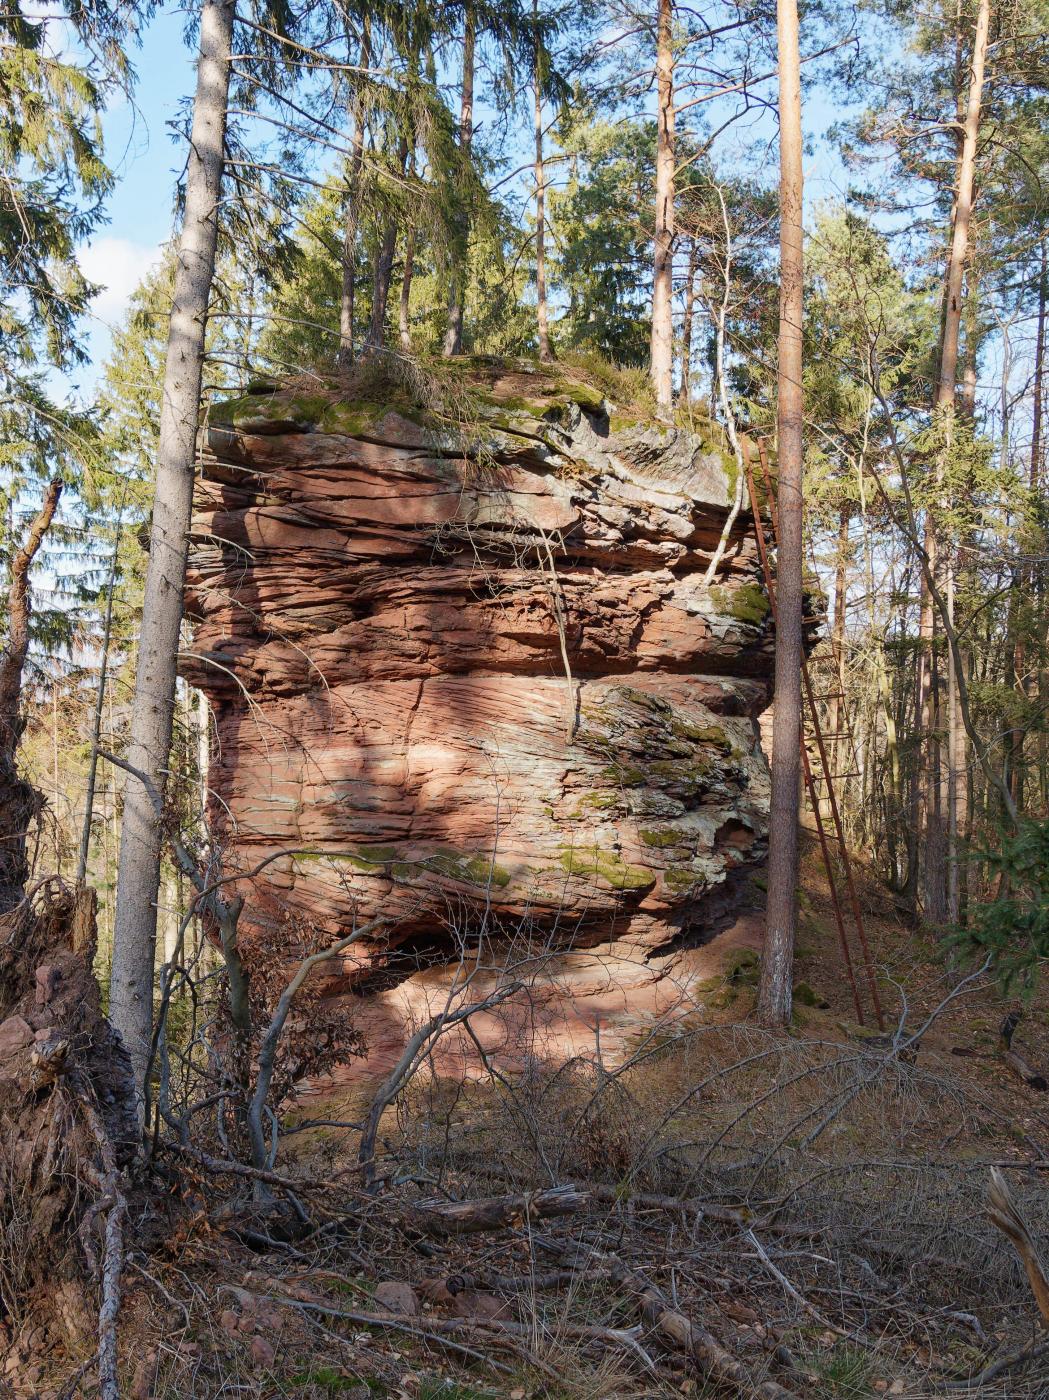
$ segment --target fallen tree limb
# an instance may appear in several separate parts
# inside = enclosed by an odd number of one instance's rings
[[[1049,1354],[1049,1341],[1033,1343],[994,1362],[977,1375],[958,1381],[947,1383],[947,1389],[954,1391],[968,1391],[984,1385],[1015,1368]]]
[[[462,1202],[426,1201],[396,1208],[400,1222],[433,1237],[443,1237],[494,1230],[520,1225],[528,1220],[569,1215],[585,1208],[589,1201],[589,1192],[577,1190],[573,1185],[563,1185],[546,1190]]]
[[[1035,1070],[1013,1047],[1012,1042],[1015,1031],[1022,1017],[1022,1012],[1015,1011],[1007,1015],[1000,1029],[999,1057],[1008,1068],[1027,1086],[1039,1092],[1046,1092],[1049,1088],[1049,1082],[1044,1075]]]
[[[295,1308],[308,1314],[315,1314],[336,1320],[350,1321],[358,1325],[381,1327],[409,1334],[421,1339],[431,1341],[478,1361],[494,1370],[510,1375],[515,1374],[510,1368],[477,1350],[457,1342],[445,1334],[451,1332],[478,1328],[482,1325],[480,1319],[427,1319],[424,1327],[415,1318],[393,1314],[380,1314],[331,1308],[326,1305],[281,1295],[255,1295],[268,1301]],[[559,1379],[556,1372],[528,1351],[525,1359],[555,1380]],[[344,1343],[349,1340],[328,1332]]]
[[[715,1223],[733,1226],[745,1230],[757,1225],[764,1232],[778,1235],[808,1237],[819,1232],[800,1226],[779,1223],[773,1219],[762,1219],[752,1208],[717,1205],[698,1199],[643,1192],[624,1192],[621,1188],[587,1182],[584,1188],[594,1199],[606,1203],[638,1206],[644,1209],[659,1210],[685,1217],[690,1216]]]

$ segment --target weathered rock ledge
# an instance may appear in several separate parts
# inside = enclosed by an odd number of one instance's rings
[[[732,463],[709,441],[612,411],[588,385],[532,366],[473,366],[464,372],[467,428],[451,430],[445,413],[422,412],[404,387],[355,399],[353,385],[265,390],[221,406],[206,424],[188,603],[196,634],[185,674],[206,692],[214,710],[213,817],[229,868],[247,870],[283,851],[252,883],[245,940],[277,938],[290,917],[335,935],[379,911],[398,921],[390,937],[347,960],[341,972],[354,979],[398,944],[419,948],[448,928],[530,929],[565,944],[627,938],[647,950],[709,936],[745,870],[763,858],[769,785],[755,720],[768,701],[773,636],[746,515],[741,516],[712,588],[701,580],[730,508]]]

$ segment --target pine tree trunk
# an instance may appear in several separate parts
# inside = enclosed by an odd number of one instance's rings
[[[384,349],[386,342],[386,319],[395,258],[398,232],[397,218],[394,212],[390,212],[386,219],[373,273],[373,290],[369,325],[364,339],[363,354],[368,356]],[[409,147],[407,137],[402,135],[399,143],[398,154],[400,174],[403,184],[408,168]]]
[[[468,248],[469,232],[468,227],[462,231],[449,274],[446,333],[443,348],[443,356],[448,357],[462,353],[466,263]],[[476,14],[472,5],[467,5],[465,15],[460,121],[460,147],[465,160],[468,156],[472,146],[476,29]]]
[[[365,104],[361,88],[358,84],[350,105],[352,129],[352,148],[347,179],[342,261],[342,279],[340,309],[340,341],[337,359],[341,366],[352,365],[354,354],[353,344],[355,308],[356,249],[360,217],[360,203],[365,147]],[[365,15],[361,21],[359,68],[367,71],[371,62],[371,35],[369,19]]]
[[[151,1033],[158,887],[163,834],[154,801],[163,794],[172,736],[177,658],[193,491],[197,432],[207,318],[214,271],[223,170],[234,0],[204,0],[201,16],[197,83],[189,151],[184,220],[180,240],[165,366],[152,523],[130,731],[129,764],[150,780],[152,793],[139,777],[127,776],[119,861],[109,1015],[128,1049],[140,1095],[143,1089]]]
[[[410,353],[412,348],[410,317],[410,309],[411,287],[413,278],[416,235],[415,225],[411,225],[407,231],[403,270],[400,291],[398,319],[399,348],[406,353]]]
[[[797,0],[777,0],[780,136],[780,299],[777,386],[778,495],[777,603],[771,812],[766,926],[757,1011],[764,1026],[786,1026],[791,1016],[798,863],[803,596],[802,592],[803,458],[802,329],[803,308],[802,149],[799,40]]]
[[[1049,276],[1046,243],[1043,239],[1041,247],[1033,391],[1034,395],[1029,481],[1032,493],[1039,492],[1043,481],[1042,458],[1043,393],[1046,340],[1046,308]],[[1046,805],[1046,789],[1049,782],[1049,744],[1044,723],[1038,727],[1037,742],[1037,773],[1041,805]],[[1039,703],[1039,711],[1044,714],[1047,694],[1047,677],[1043,653],[1033,687]],[[1040,604],[1042,597],[1040,576],[1037,585]]]
[[[942,421],[944,455],[951,450],[963,299],[963,283],[975,190],[975,163],[981,113],[991,0],[980,0],[973,42],[968,91],[962,126],[952,231],[945,274],[939,369],[933,404],[934,412]],[[943,706],[935,646],[937,632],[931,599],[923,588],[921,733],[924,741],[924,916],[930,923],[943,923],[948,915],[947,883],[950,807],[945,779],[950,764],[950,744],[944,745]],[[945,593],[947,584],[941,575],[948,564],[933,521],[926,528],[926,547],[932,571]]]
[[[19,774],[17,760],[18,748],[25,722],[21,712],[23,671],[29,647],[29,622],[31,611],[28,574],[52,522],[62,490],[62,481],[55,479],[46,485],[40,510],[32,521],[23,544],[13,556],[7,602],[7,639],[0,661],[0,914],[20,902],[28,875],[27,840],[29,827],[41,808],[41,799],[32,786]]]
[[[698,265],[698,251],[696,241],[693,237],[689,242],[689,256],[685,287],[685,295],[682,332],[679,401],[686,405],[691,401],[691,368],[696,289],[695,284]]]
[[[1029,482],[1032,492],[1037,491],[1042,481],[1042,435],[1044,367],[1046,344],[1046,317],[1049,274],[1046,244],[1044,240],[1041,247],[1033,393],[1032,438],[1029,477]]]
[[[533,0],[533,23],[535,31],[534,107],[534,136],[535,146],[534,169],[536,188],[536,271],[538,352],[540,361],[549,362],[553,359],[550,340],[545,258],[545,173],[543,143],[543,123],[538,34],[538,0]]]
[[[124,506],[122,502],[117,520],[107,588],[107,597],[100,656],[98,684],[92,722],[92,731],[85,796],[85,807],[78,856],[76,882],[79,886],[85,882],[90,849],[92,823],[97,782],[97,769],[106,691],[111,638],[116,577],[118,567]]]
[[[390,216],[384,226],[382,239],[376,260],[373,277],[373,293],[369,325],[365,336],[362,353],[366,357],[383,349],[385,345],[385,324],[396,249],[397,227],[395,220]]]
[[[975,189],[975,161],[981,114],[990,13],[990,0],[980,0],[973,43],[969,88],[962,135],[962,146],[958,169],[953,228],[945,278],[944,314],[938,378],[935,393],[934,406],[937,410],[953,412],[956,384],[963,298],[962,294],[963,276],[969,249],[969,236]]]
[[[832,660],[835,672],[834,685],[828,704],[828,753],[833,773],[841,773],[846,766],[844,761],[848,746],[841,740],[846,718],[842,709],[845,691],[845,615],[847,596],[847,568],[849,556],[849,526],[851,513],[847,503],[840,506],[838,541],[835,575],[834,613],[831,636]],[[830,819],[829,800],[826,796],[821,800],[827,807],[827,819]],[[837,797],[840,803],[843,794],[839,792]]]
[[[673,86],[674,68],[672,18],[672,0],[658,0],[656,69],[657,89],[657,144],[655,168],[655,209],[651,344],[651,378],[659,410],[669,416],[673,406],[672,254],[675,228],[674,204],[675,188],[675,119]]]

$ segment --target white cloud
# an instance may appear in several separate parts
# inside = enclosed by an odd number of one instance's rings
[[[82,250],[79,263],[85,276],[89,281],[100,285],[101,289],[92,302],[92,315],[111,329],[119,323],[128,305],[131,295],[144,276],[160,262],[161,250],[155,246],[137,244],[128,239],[106,235],[95,239]]]

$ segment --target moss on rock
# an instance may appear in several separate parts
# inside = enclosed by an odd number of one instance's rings
[[[731,590],[718,586],[711,588],[710,595],[716,607],[723,613],[741,622],[757,626],[761,625],[770,614],[770,606],[769,601],[763,589],[757,583],[747,582]]]
[[[681,841],[681,833],[672,828],[646,828],[639,831],[640,838],[645,845],[655,848],[667,848],[679,845]]]
[[[562,867],[569,875],[599,878],[616,889],[626,891],[637,891],[650,888],[655,882],[654,872],[647,867],[631,865],[613,852],[592,848],[565,847],[562,851],[559,861]]]

